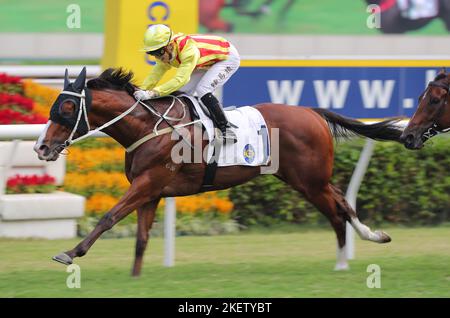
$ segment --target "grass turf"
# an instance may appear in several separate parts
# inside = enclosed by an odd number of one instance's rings
[[[301,230],[296,233],[257,233],[210,237],[177,237],[176,265],[172,268],[162,267],[163,241],[158,238],[152,239],[146,255],[142,276],[137,279],[129,276],[134,250],[134,239],[99,240],[86,256],[75,261],[81,268],[81,289],[70,289],[66,287],[66,267],[50,260],[50,256],[74,246],[79,240],[0,240],[0,297],[450,297],[450,227],[408,229],[392,228],[388,231],[394,239],[392,243],[381,245],[356,239],[356,260],[351,261],[351,271],[334,272],[335,239],[332,230]],[[366,270],[369,264],[378,264],[381,268],[381,289],[370,289],[365,285],[368,274]]]

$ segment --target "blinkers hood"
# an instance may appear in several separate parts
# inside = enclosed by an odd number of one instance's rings
[[[79,113],[81,110],[81,97],[70,95],[62,92],[58,97],[52,106],[50,112],[50,120],[66,127],[70,129],[74,129]],[[84,67],[81,72],[73,83],[70,83],[68,76],[68,70],[65,71],[64,87],[63,91],[66,91],[81,94],[84,89],[85,103],[87,113],[89,113],[91,107],[92,97],[91,92],[85,87],[86,75],[86,67]],[[61,114],[61,108],[65,101],[70,101],[76,106],[72,116],[68,117],[63,117]],[[83,135],[87,133],[89,129],[84,116],[81,116],[80,122],[77,128],[77,133]]]

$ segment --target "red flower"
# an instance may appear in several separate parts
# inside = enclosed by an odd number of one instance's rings
[[[40,184],[54,184],[56,182],[55,178],[51,176],[46,174],[47,175],[44,175],[40,176],[39,181]]]
[[[10,76],[4,73],[0,73],[0,83],[3,84],[18,84],[20,83],[22,79],[19,77],[14,76]]]
[[[39,176],[37,175],[24,176],[20,175],[16,175],[7,179],[7,193],[37,193],[48,192],[52,191],[55,187],[55,180],[52,176],[46,175]]]
[[[22,96],[18,94],[12,94],[0,93],[0,107],[3,106],[17,106],[21,108],[26,111],[32,111],[33,107],[33,100]]]
[[[11,109],[0,109],[0,124],[44,124],[48,121],[47,120],[46,118],[40,115],[34,114],[25,114],[15,111]]]
[[[13,187],[17,186],[20,182],[20,181],[17,176],[13,177],[12,177],[8,179],[7,183],[7,187]]]

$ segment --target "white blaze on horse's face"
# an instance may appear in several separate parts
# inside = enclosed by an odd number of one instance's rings
[[[43,141],[45,137],[49,127],[51,123],[50,119],[45,126],[44,130],[42,132],[36,142],[36,143],[33,148],[35,152],[38,152],[38,150],[43,143]]]
[[[37,153],[40,160],[53,161],[57,160],[59,156],[59,153],[54,149],[50,149],[50,146],[45,144],[44,141],[47,135],[49,129],[53,123],[53,122],[49,120],[46,125],[43,131],[40,135],[36,143],[33,148],[36,153]]]

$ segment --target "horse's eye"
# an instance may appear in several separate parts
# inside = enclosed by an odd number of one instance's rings
[[[437,104],[441,101],[440,100],[439,98],[431,98],[431,104]]]
[[[74,113],[75,109],[75,105],[73,101],[69,100],[65,100],[61,105],[59,111],[60,116],[67,119],[72,117]]]

